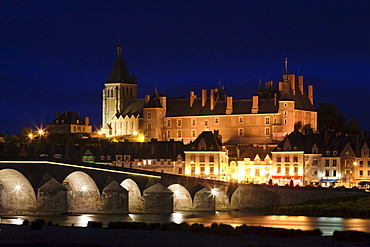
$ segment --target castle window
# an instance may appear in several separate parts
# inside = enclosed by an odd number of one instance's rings
[[[182,137],[182,132],[183,131],[179,130],[177,132],[177,137],[180,138]]]
[[[208,126],[208,120],[205,120],[205,126]]]
[[[287,111],[285,109],[284,111],[284,115],[287,115]]]
[[[366,157],[368,156],[368,150],[364,150],[363,152],[363,156]]]
[[[294,156],[293,158],[293,162],[298,162],[298,156]]]
[[[167,130],[167,138],[171,138],[171,130]]]
[[[181,127],[182,125],[182,119],[177,119],[177,127]]]
[[[318,166],[318,160],[317,159],[313,159],[313,161],[312,165],[316,166],[317,164]]]
[[[215,156],[211,155],[209,157],[209,162],[214,162],[214,157]]]
[[[214,123],[217,124],[219,123],[219,118],[214,118]]]
[[[286,126],[287,123],[287,119],[284,119],[284,123]]]
[[[277,156],[277,162],[281,162],[281,156]]]
[[[79,124],[80,123],[78,118],[77,120],[76,118],[76,124]]]
[[[270,135],[270,128],[265,128],[265,135]]]
[[[191,125],[194,126],[196,125],[196,119],[192,118],[194,119],[191,119]]]
[[[302,117],[305,118],[306,116],[306,112],[302,112]]]
[[[363,177],[363,170],[359,170],[359,177]]]
[[[239,128],[238,131],[238,136],[244,136],[244,129],[243,128]]]
[[[330,172],[331,171],[327,169],[326,171],[325,169],[325,177],[329,177]]]
[[[270,117],[265,117],[265,124],[270,124]]]
[[[167,126],[170,127],[171,125],[171,119],[167,119],[166,123],[167,121]]]
[[[152,117],[152,116],[151,112],[148,112],[147,115],[147,119],[151,119]]]
[[[285,156],[285,162],[290,162],[290,157],[289,156]]]
[[[361,161],[363,160],[359,161],[359,167],[363,167],[363,161]]]
[[[192,130],[191,132],[191,136],[194,137],[196,137],[196,130]]]
[[[147,129],[150,130],[152,129],[152,123],[148,123],[147,125]]]
[[[333,156],[337,156],[337,151],[333,151]]]
[[[244,123],[244,118],[242,117],[238,117],[238,123],[240,124]]]
[[[205,150],[205,147],[204,146],[199,146],[199,150],[203,150],[201,151]]]

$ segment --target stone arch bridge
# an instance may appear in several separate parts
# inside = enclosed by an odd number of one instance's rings
[[[171,213],[175,210],[208,211],[250,208],[272,205],[299,203],[307,200],[359,194],[365,194],[363,190],[355,190],[281,187],[262,185],[256,185],[234,184],[225,182],[187,177],[105,165],[78,163],[65,163],[60,160],[0,160],[0,213],[132,213]]]

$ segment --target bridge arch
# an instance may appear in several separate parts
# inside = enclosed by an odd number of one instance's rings
[[[96,184],[92,178],[86,173],[81,171],[75,171],[70,174],[64,179],[63,183],[66,187],[68,191],[67,193],[68,207],[68,212],[77,212],[84,213],[93,212],[97,212],[99,207],[101,203],[99,190]]]
[[[37,206],[36,199],[36,195],[34,190],[28,179],[24,175],[18,171],[13,169],[2,169],[0,172],[0,199],[1,203],[0,208],[1,211],[10,212],[34,212]]]
[[[121,182],[121,186],[127,190],[128,192],[128,204],[129,212],[133,213],[134,212],[141,212],[143,209],[143,201],[141,198],[142,195],[140,190],[139,187],[135,181],[129,178],[126,179]]]
[[[172,184],[167,188],[173,192],[173,209],[176,210],[191,210],[192,208],[192,199],[190,194],[188,190],[183,186],[179,184]]]

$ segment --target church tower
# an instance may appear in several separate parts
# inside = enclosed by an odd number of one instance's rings
[[[103,91],[102,104],[102,125],[104,129],[109,128],[110,123],[114,115],[120,114],[124,107],[127,101],[137,99],[137,80],[134,75],[130,75],[122,57],[122,47],[120,42],[117,47],[117,57],[107,81],[105,82]]]

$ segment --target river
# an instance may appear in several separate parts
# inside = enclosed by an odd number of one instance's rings
[[[102,222],[105,228],[110,221],[130,221],[154,223],[155,222],[172,222],[179,223],[186,222],[190,224],[197,223],[202,223],[205,225],[210,225],[214,222],[229,224],[235,227],[244,224],[258,226],[275,227],[291,229],[311,230],[317,228],[321,229],[324,236],[332,235],[335,230],[343,231],[346,230],[354,230],[370,232],[370,219],[330,217],[287,216],[281,215],[256,215],[249,212],[240,211],[222,212],[190,212],[178,211],[171,214],[130,214],[126,215],[102,214],[87,214],[65,215],[23,215],[5,216],[1,217],[0,223],[5,224],[22,224],[25,219],[32,221],[36,219],[42,219],[56,223],[62,226],[71,226],[71,225],[83,227],[87,226],[88,221],[95,221]]]

